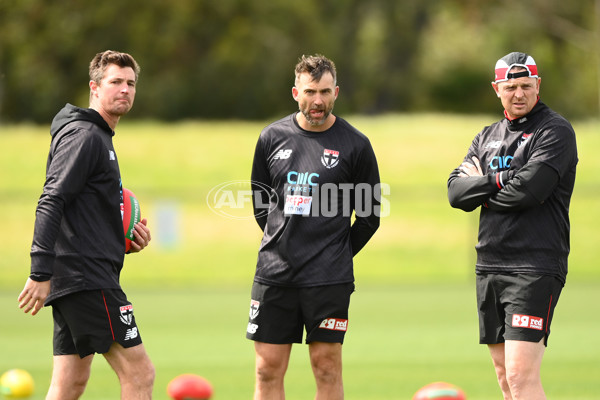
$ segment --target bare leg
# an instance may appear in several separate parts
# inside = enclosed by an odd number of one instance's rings
[[[342,345],[339,343],[314,342],[309,345],[311,363],[317,386],[316,400],[343,400],[344,396],[342,373]]]
[[[256,364],[256,378],[254,400],[285,400],[284,383],[284,377],[288,366],[292,344],[271,344],[259,342],[255,342]]]
[[[493,344],[488,346],[496,373],[497,379],[503,395],[503,400],[513,400],[507,380],[506,376],[505,355],[505,346],[504,342],[499,344]]]
[[[506,378],[514,400],[545,400],[546,396],[542,385],[540,372],[542,360],[545,350],[543,340],[537,343],[521,341],[507,340],[505,345],[506,365]]]
[[[84,392],[90,376],[91,365],[94,355],[90,355],[82,359],[76,355],[61,355],[53,357],[53,370],[51,384],[45,400],[74,400],[79,399]]]
[[[499,384],[505,400],[545,400],[546,398],[542,385],[540,372],[543,355],[545,351],[543,340],[537,343],[522,341],[507,340],[506,343],[491,345],[488,346],[491,354]]]
[[[106,359],[118,376],[121,386],[121,399],[131,400],[135,399],[144,400],[151,399],[155,374],[154,367],[145,350],[143,344],[138,345],[130,348],[125,348],[114,342],[107,353],[103,354]]]

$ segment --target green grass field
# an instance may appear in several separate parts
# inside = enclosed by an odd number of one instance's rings
[[[349,331],[344,349],[344,374],[347,399],[408,399],[422,385],[439,379],[462,386],[470,400],[501,398],[486,348],[478,344],[473,279],[474,248],[478,216],[449,208],[445,183],[449,172],[461,161],[474,134],[495,118],[428,114],[346,118],[370,137],[379,160],[382,182],[390,184],[389,213],[371,242],[356,258],[357,292],[353,295]],[[127,256],[121,282],[133,303],[144,341],[157,369],[155,399],[166,399],[166,383],[179,373],[192,372],[206,376],[215,386],[215,399],[230,400],[252,398],[254,349],[245,336],[251,282],[261,233],[247,209],[248,218],[227,219],[209,210],[206,198],[211,188],[223,182],[249,179],[251,162],[257,136],[265,123],[236,121],[179,123],[131,122],[123,120],[114,139],[124,184],[136,193],[153,232],[153,244],[141,254]],[[45,308],[36,318],[20,313],[15,300],[27,276],[35,206],[42,188],[49,138],[47,126],[0,126],[0,220],[0,372],[17,367],[32,372],[39,390],[33,398],[42,399],[51,375],[51,311]],[[600,325],[596,297],[600,284],[598,233],[596,228],[600,215],[598,204],[600,159],[594,155],[600,148],[600,123],[582,121],[575,124],[580,157],[577,182],[571,208],[572,251],[568,281],[558,306],[543,369],[544,382],[549,399],[600,399],[600,350],[595,341]],[[305,399],[313,397],[314,387],[305,345],[296,345],[286,379],[287,399]],[[118,382],[101,356],[97,356],[85,399],[118,399]]]

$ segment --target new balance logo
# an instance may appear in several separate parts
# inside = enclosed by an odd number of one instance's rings
[[[287,149],[285,150],[279,150],[274,157],[274,160],[281,159],[288,159],[291,155],[293,150],[291,149]]]
[[[487,143],[485,146],[485,148],[491,148],[498,149],[502,145],[502,141],[494,141]]]
[[[343,331],[347,331],[348,320],[346,319],[328,318],[323,320],[319,327],[319,328],[331,330]]]
[[[255,334],[258,328],[258,324],[248,323],[247,330],[247,332],[251,334]]]
[[[110,150],[109,151],[109,160],[116,160],[116,157],[114,151]]]
[[[125,339],[124,340],[126,341],[132,339],[134,339],[138,337],[138,331],[137,327],[133,327],[135,328],[131,328],[126,331]]]

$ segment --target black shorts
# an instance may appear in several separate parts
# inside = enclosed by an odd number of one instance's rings
[[[252,288],[249,320],[246,337],[252,340],[267,343],[278,344],[301,343],[304,327],[307,333],[306,343],[316,342],[343,343],[344,336],[348,328],[348,313],[350,297],[354,289],[354,283],[302,288],[294,288],[264,285],[255,281]]]
[[[534,342],[538,342],[544,339],[544,344],[547,345],[551,322],[563,285],[557,278],[545,275],[509,274],[478,274],[476,282],[477,299],[479,318],[480,344],[496,344],[511,340]]]
[[[114,341],[126,348],[135,346],[142,343],[141,337],[137,327],[131,303],[127,299],[125,293],[119,289],[103,289],[77,292],[57,299],[52,302],[54,324],[53,355],[64,355],[77,354],[82,358],[94,353],[106,353]]]

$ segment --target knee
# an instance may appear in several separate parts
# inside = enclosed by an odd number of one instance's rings
[[[74,378],[70,383],[68,387],[68,391],[70,391],[70,395],[66,398],[71,398],[76,399],[80,398],[83,394],[87,385],[89,378],[89,374],[87,377],[85,376],[74,377]]]
[[[507,371],[506,378],[506,382],[511,394],[515,397],[518,397],[519,393],[520,393],[524,386],[524,377],[520,375],[518,371],[513,370],[511,371]]]
[[[140,377],[139,375],[140,386],[144,387],[148,387],[152,388],[154,383],[155,377],[156,374],[154,365],[150,362],[146,364],[144,368],[140,369]]]
[[[80,372],[71,375],[66,379],[58,378],[54,375],[48,391],[46,399],[50,400],[75,399],[79,399],[83,394],[87,385],[90,376],[89,372],[87,373],[79,371]]]
[[[325,383],[334,383],[341,380],[341,364],[338,360],[333,357],[315,357],[312,361],[312,366],[315,377],[318,381]]]
[[[509,367],[506,371],[506,380],[509,387],[514,396],[519,393],[525,388],[538,381],[538,375],[535,371],[530,368]]]
[[[263,359],[256,363],[256,377],[258,381],[265,382],[271,382],[275,381],[282,380],[286,370],[286,366],[282,363],[278,361],[273,361],[269,362]]]
[[[152,363],[148,361],[148,362],[138,364],[126,374],[118,376],[122,385],[133,388],[140,393],[145,393],[152,390],[155,378],[155,369]]]
[[[91,370],[81,370],[69,376],[69,385],[71,385],[79,389],[83,392],[83,391],[87,385],[88,382],[91,374]]]

